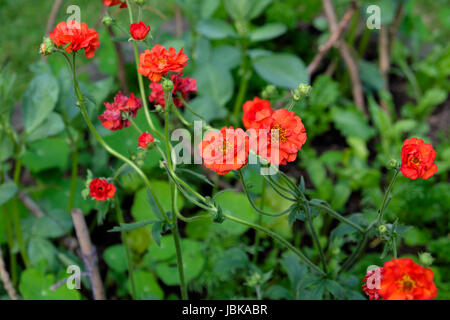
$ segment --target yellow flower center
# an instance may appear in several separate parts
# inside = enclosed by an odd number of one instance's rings
[[[280,125],[276,124],[271,129],[271,141],[272,143],[276,143],[280,141],[284,144],[287,140],[286,134],[286,130],[280,127]]]
[[[416,165],[420,164],[420,160],[416,157],[413,157],[411,160],[412,163]]]
[[[415,280],[411,278],[408,274],[405,274],[398,282],[398,283],[403,289],[403,290],[407,292],[417,287],[416,282]]]

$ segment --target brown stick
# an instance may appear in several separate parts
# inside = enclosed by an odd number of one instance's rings
[[[28,194],[23,191],[19,189],[18,192],[18,196],[19,198],[27,209],[30,210],[33,215],[37,218],[41,218],[44,214],[44,213],[40,208],[28,195]],[[7,176],[5,176],[5,180],[9,182],[12,182],[13,180]]]
[[[83,261],[91,283],[93,294],[95,300],[105,300],[105,295],[104,291],[101,277],[99,271],[97,261],[98,260],[95,248],[92,244],[90,238],[87,226],[85,221],[84,216],[80,209],[72,209],[72,217],[76,233],[81,250],[82,256]]]
[[[9,276],[9,273],[7,272],[3,258],[3,254],[0,246],[0,277],[3,283],[3,285],[5,289],[11,300],[18,300],[18,296],[13,285]]]
[[[362,86],[357,66],[348,46],[344,41],[338,41],[338,45],[339,51],[346,65],[349,72],[350,77],[352,84],[352,92],[356,107],[366,114],[366,111]],[[322,0],[322,2],[327,20],[330,28],[331,32],[334,32],[338,27],[336,16],[333,5],[331,0]],[[352,0],[351,6],[356,7],[356,2]]]
[[[356,10],[355,6],[351,6],[344,15],[342,19],[339,23],[337,27],[332,31],[332,34],[328,40],[323,46],[319,47],[319,51],[308,66],[307,71],[310,76],[314,73],[320,64],[322,60],[328,52],[339,40],[341,36],[351,19],[353,15]]]

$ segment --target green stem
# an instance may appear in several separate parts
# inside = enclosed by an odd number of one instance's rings
[[[384,211],[387,206],[388,200],[391,193],[394,185],[396,181],[399,174],[399,170],[397,169],[396,169],[392,179],[386,190],[383,198],[382,203],[379,210],[378,211],[378,225],[381,225],[382,223]]]
[[[74,87],[75,93],[77,97],[81,112],[86,123],[91,132],[106,151],[107,151],[112,155],[121,160],[127,164],[135,170],[144,182],[147,188],[152,195],[157,206],[159,210],[162,214],[167,222],[171,222],[167,215],[155,193],[153,187],[147,177],[144,173],[135,163],[118,152],[107,144],[97,131],[94,126],[90,119],[85,106],[84,102],[84,98],[80,89],[78,83],[76,76],[75,59],[75,55],[74,53],[73,64],[73,73]]]
[[[242,74],[238,92],[237,97],[234,104],[232,117],[235,124],[237,126],[239,122],[239,114],[246,95],[249,81],[251,76],[251,71],[249,68],[249,63],[247,55],[247,39],[243,38],[241,41],[241,51],[242,57],[241,70]]]
[[[78,166],[78,150],[75,142],[73,142],[72,145],[72,169],[71,174],[70,191],[68,203],[68,212],[70,213],[72,210],[75,196],[77,180]]]
[[[128,9],[130,23],[131,25],[134,21],[133,14],[131,7],[130,2],[129,0],[126,0],[127,7]]]
[[[177,215],[175,214],[176,210],[175,208],[176,204],[176,195],[174,182],[170,182],[171,192],[172,210],[173,212],[172,217],[174,226],[172,231],[175,247],[176,248],[177,264],[180,281],[180,287],[182,300],[187,300],[188,298],[187,288],[186,286],[184,274],[184,269],[182,253],[181,243],[178,226]]]
[[[318,267],[298,249],[296,248],[286,240],[282,237],[276,233],[262,226],[231,216],[225,213],[224,216],[232,221],[242,224],[255,229],[263,232],[267,234],[276,240],[277,240],[288,249],[294,253],[308,266],[317,273],[321,275],[327,275]]]
[[[347,224],[351,226],[357,230],[361,233],[365,233],[364,229],[362,227],[348,219],[344,217],[332,209],[327,206],[316,203],[309,201],[308,204],[315,207],[325,211],[326,212],[340,221]]]
[[[318,249],[323,269],[325,273],[328,273],[326,261],[324,253],[322,248],[320,244],[319,238],[315,230],[314,226],[312,222],[309,205],[307,204],[303,207],[305,207],[305,211],[307,222],[308,223],[311,234],[313,241]]]
[[[257,264],[256,263],[258,258],[260,239],[260,231],[259,233],[256,229],[255,231],[255,235],[254,250],[253,263]],[[266,184],[264,179],[262,182],[262,186],[260,204],[260,209],[262,210],[264,209],[265,195],[265,190]],[[262,215],[258,215],[258,225],[261,225],[262,223]]]
[[[18,205],[19,201],[15,198],[12,202],[12,209],[13,219],[14,231],[16,235],[21,255],[23,259],[24,263],[27,268],[31,267],[28,256],[26,248],[21,229],[20,218],[19,206]],[[20,180],[20,176],[22,164],[21,157],[17,157],[15,164],[15,167],[13,177],[14,182],[19,188]]]
[[[352,254],[344,263],[342,267],[339,271],[338,274],[339,274],[343,271],[347,270],[359,257],[362,253],[367,243],[368,239],[368,231],[366,231],[363,236],[363,238],[355,250]]]
[[[244,179],[241,169],[237,170],[243,186],[243,188],[248,199],[251,205],[254,209],[254,210],[263,215],[275,217],[281,216],[287,213],[292,209],[290,208],[289,208],[279,213],[273,213],[267,212],[258,208],[254,202],[254,201],[250,194]]]
[[[134,274],[132,261],[130,247],[129,249],[128,239],[126,231],[122,231],[121,234],[122,242],[125,250],[128,270],[129,279],[131,287],[132,295],[133,299],[137,299],[136,291],[135,286]],[[119,224],[121,226],[124,222],[123,214],[117,197],[115,197],[115,201],[117,217]]]

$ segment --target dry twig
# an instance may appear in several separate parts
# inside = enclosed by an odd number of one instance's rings
[[[9,276],[9,273],[7,272],[3,258],[3,254],[0,246],[0,279],[2,280],[3,284],[3,285],[11,300],[18,300],[18,296],[13,285]]]

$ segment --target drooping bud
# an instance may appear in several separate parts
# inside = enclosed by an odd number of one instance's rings
[[[380,233],[381,234],[385,233],[387,231],[387,227],[384,225],[380,225],[378,228],[378,230]]]
[[[292,99],[297,102],[300,101],[300,100],[302,96],[301,92],[299,91],[301,90],[296,89],[294,91],[293,89],[292,95]]]
[[[398,166],[398,161],[394,159],[391,159],[389,162],[389,166],[393,168],[397,168]]]
[[[48,37],[44,37],[43,40],[43,41],[40,46],[40,53],[43,55],[48,55],[52,54],[55,48],[53,41]]]
[[[102,20],[102,23],[107,27],[111,26],[114,23],[114,19],[107,14],[107,15],[104,16]]]
[[[134,2],[138,5],[143,6],[144,5],[146,0],[134,0]]]
[[[173,84],[172,80],[168,79],[163,79],[162,86],[164,92],[172,92],[172,91],[174,87],[174,82]]]
[[[298,90],[299,90],[302,96],[309,96],[311,90],[311,86],[307,84],[299,84],[298,86]]]
[[[422,264],[426,266],[431,266],[434,260],[434,259],[431,254],[427,252],[424,252],[419,254],[419,259],[421,263]]]

